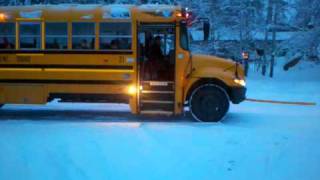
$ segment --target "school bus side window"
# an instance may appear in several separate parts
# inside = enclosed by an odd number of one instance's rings
[[[100,49],[103,50],[131,50],[132,40],[131,23],[121,22],[122,23],[109,22],[107,23],[101,23],[100,26]]]
[[[67,49],[68,47],[68,27],[67,23],[46,23],[46,49]]]
[[[72,23],[72,48],[75,49],[80,49],[93,50],[95,46],[95,25],[94,23],[90,23],[84,22],[86,23]]]
[[[0,49],[15,49],[15,23],[0,23]]]
[[[20,24],[20,49],[40,49],[41,47],[41,24],[37,22],[23,22],[21,23]]]

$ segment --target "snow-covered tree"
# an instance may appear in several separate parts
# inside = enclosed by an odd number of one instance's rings
[[[320,54],[319,50],[320,46],[320,0],[296,0],[294,7],[296,11],[295,17],[293,20],[292,25],[299,30],[294,37],[293,37],[288,41],[282,44],[282,46],[290,50],[291,54],[295,54],[300,53],[304,55],[306,59],[320,60]]]

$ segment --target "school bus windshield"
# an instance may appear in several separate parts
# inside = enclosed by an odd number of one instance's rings
[[[189,37],[187,25],[185,22],[181,22],[181,31],[180,29],[181,33],[180,31],[181,37],[180,43],[181,47],[185,50],[189,50]]]

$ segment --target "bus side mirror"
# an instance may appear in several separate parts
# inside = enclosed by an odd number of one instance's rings
[[[257,55],[261,57],[262,56],[264,56],[265,52],[264,53],[264,49],[256,49]]]
[[[209,19],[205,18],[198,18],[196,21],[191,24],[190,29],[191,37],[193,41],[208,41],[210,38],[210,24]]]

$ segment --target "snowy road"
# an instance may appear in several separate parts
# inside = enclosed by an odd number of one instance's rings
[[[279,106],[251,103],[245,103],[239,106],[232,106],[231,111],[222,123],[214,124],[207,124],[195,123],[186,118],[182,118],[176,121],[170,119],[171,123],[161,122],[162,118],[146,119],[140,122],[126,111],[126,107],[120,105],[121,112],[116,110],[108,112],[102,109],[109,105],[78,105],[80,110],[74,110],[74,106],[65,105],[66,110],[56,109],[54,104],[39,108],[7,106],[1,113],[2,120],[0,124],[1,133],[0,142],[0,179],[126,179],[162,179],[167,176],[173,179],[294,179],[319,179],[320,155],[320,114],[319,107]],[[291,112],[287,116],[284,112]]]
[[[60,105],[56,103],[52,103],[46,106],[19,106],[9,105],[0,110],[0,179],[6,180],[25,179],[29,180],[58,179],[176,179],[232,179],[299,180],[303,179],[316,180],[320,179],[320,106],[320,86],[319,81],[303,81],[297,82],[281,80],[267,82],[254,78],[248,82],[250,97],[265,98],[274,98],[284,100],[304,100],[318,102],[316,107],[263,104],[246,102],[237,106],[232,106],[229,113],[222,123],[196,123],[187,118],[166,119],[161,117],[156,118],[136,117],[129,114],[127,105],[89,104],[68,104]]]

